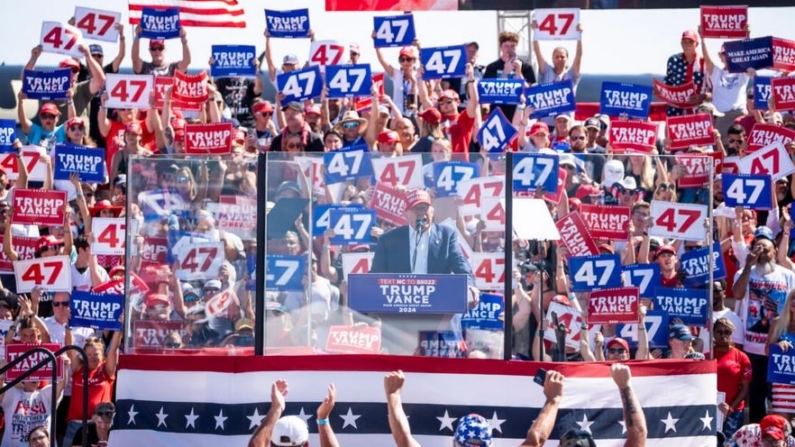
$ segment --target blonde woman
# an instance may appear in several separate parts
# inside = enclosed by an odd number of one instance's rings
[[[625,171],[625,175],[634,178],[637,186],[641,188],[645,191],[643,197],[644,201],[649,201],[649,196],[655,189],[655,171],[652,165],[651,156],[639,154],[633,154],[626,157],[628,158]]]
[[[423,166],[423,175],[427,185],[433,185],[434,183],[433,167],[434,163],[448,161],[451,159],[452,151],[452,145],[450,141],[444,138],[434,140],[431,146],[430,154],[432,159],[432,163],[428,163]]]
[[[774,321],[768,335],[768,345],[766,351],[766,355],[768,354],[769,346],[776,343],[783,350],[793,349],[795,345],[795,319],[792,314],[795,313],[795,288],[788,293],[782,312]],[[795,386],[786,384],[772,383],[772,406],[769,412],[782,415],[789,419],[795,416],[795,411],[791,410],[795,407]]]

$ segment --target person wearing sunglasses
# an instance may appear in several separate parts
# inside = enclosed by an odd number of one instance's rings
[[[413,46],[405,46],[400,49],[398,59],[399,65],[396,67],[389,63],[384,56],[381,48],[375,48],[377,58],[387,76],[391,79],[393,87],[392,99],[397,107],[403,115],[408,115],[412,108],[416,108],[416,94],[418,86],[417,74],[418,48]],[[376,31],[372,31],[372,38],[376,39]]]
[[[32,145],[39,145],[44,142],[49,140],[53,140],[57,143],[62,143],[66,141],[66,127],[62,125],[56,125],[61,114],[55,103],[47,102],[40,107],[38,117],[40,123],[35,123],[28,119],[25,114],[24,103],[27,98],[26,94],[21,89],[18,95],[17,109],[18,121],[22,132],[26,134],[28,139],[28,143]]]
[[[184,27],[181,28],[179,33],[182,47],[182,60],[178,62],[167,63],[165,56],[165,40],[153,39],[149,40],[149,50],[151,57],[151,62],[142,61],[140,54],[140,46],[142,29],[140,24],[135,27],[135,38],[132,45],[131,52],[134,73],[139,74],[152,74],[156,76],[173,76],[175,71],[178,70],[184,73],[187,71],[191,61],[191,54],[186,35],[186,31]]]
[[[587,177],[583,179],[593,185],[594,179],[601,179],[606,159],[604,155],[596,153],[591,153],[587,146],[587,142],[589,138],[587,129],[579,123],[570,128],[568,134],[571,151],[577,159],[581,160],[584,164],[584,173]]]
[[[258,58],[252,56],[251,65],[254,67],[257,74],[253,80],[245,77],[223,77],[214,79],[215,86],[223,101],[226,110],[230,111],[228,118],[233,118],[238,120],[240,126],[248,128],[254,126],[255,122],[253,107],[256,99],[260,97],[264,89],[260,69],[260,63]],[[210,66],[214,65],[215,61],[214,57],[210,57],[209,64]]]
[[[286,124],[279,134],[272,141],[270,151],[281,151],[285,152],[289,150],[295,151],[312,152],[324,152],[322,136],[312,132],[305,120],[305,109],[303,104],[299,102],[289,102],[283,108]],[[293,147],[288,147],[288,139],[298,141],[299,145],[293,143]],[[288,138],[296,135],[297,138]]]
[[[81,117],[75,117],[68,120],[65,125],[67,142],[76,145],[87,147],[97,147],[97,145],[92,138],[88,135],[85,122]]]
[[[109,433],[112,427],[115,414],[115,405],[111,402],[100,402],[97,406],[87,424],[88,430],[88,445],[100,447],[107,444],[109,437]],[[82,429],[76,433],[72,442],[72,446],[77,447],[82,447],[83,443]]]
[[[342,118],[334,127],[335,130],[343,135],[343,148],[358,146],[364,146],[371,147],[365,140],[363,136],[367,127],[368,121],[362,118],[361,118],[357,112],[353,110],[349,110],[344,113]]]
[[[725,417],[722,431],[726,437],[731,437],[739,428],[742,424],[746,398],[749,392],[752,375],[752,369],[749,357],[733,344],[733,334],[737,326],[727,318],[717,318],[713,326],[713,333],[714,357],[717,361],[717,390],[725,394],[725,400],[718,407],[720,411],[724,413]],[[713,286],[713,290],[718,286],[717,281]]]

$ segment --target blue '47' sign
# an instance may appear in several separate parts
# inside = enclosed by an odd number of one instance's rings
[[[463,77],[465,74],[465,67],[467,59],[465,46],[459,46],[428,48],[421,49],[421,61],[424,67],[424,79],[429,79],[450,78]]]
[[[283,105],[292,102],[301,101],[319,96],[322,90],[322,82],[319,67],[315,66],[306,69],[294,71],[277,75],[277,83],[285,97],[282,103]]]
[[[436,193],[436,197],[447,197],[457,195],[457,187],[460,182],[470,180],[478,177],[479,173],[479,166],[475,163],[471,163],[456,161],[449,161],[445,162],[437,162],[433,164],[433,173],[435,181]]]
[[[536,191],[539,187],[543,188],[546,193],[557,193],[558,184],[559,160],[557,156],[545,154],[517,153],[513,155],[513,187],[514,191],[532,192]]]
[[[372,86],[371,69],[369,64],[358,64],[356,65],[331,65],[326,67],[326,76],[329,98],[343,98],[355,96],[370,96]]]
[[[324,153],[324,162],[326,166],[325,173],[325,183],[328,185],[356,179],[356,178],[373,176],[374,172],[369,151],[366,151],[364,147],[359,146],[339,151]]]
[[[404,15],[385,17],[374,17],[374,27],[375,33],[374,46],[377,48],[387,47],[406,46],[411,45],[416,36],[414,23],[412,14],[406,14]]]
[[[280,255],[268,255],[266,258],[266,290],[271,291],[303,291],[302,279],[306,270],[306,256]]]
[[[572,279],[571,286],[572,291],[577,292],[589,292],[600,289],[621,287],[621,264],[620,255],[616,254],[605,254],[607,255],[574,256],[569,258],[569,270]]]
[[[518,132],[508,119],[504,115],[500,108],[495,107],[487,119],[480,128],[477,135],[478,141],[482,148],[490,152],[502,152],[505,148],[516,136]]]

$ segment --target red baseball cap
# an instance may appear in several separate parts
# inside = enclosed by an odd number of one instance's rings
[[[304,110],[305,115],[314,114],[320,116],[321,114],[320,106],[318,105],[311,105],[313,106],[305,107],[305,112]]]
[[[616,345],[620,345],[620,347],[624,348],[628,353],[630,349],[628,343],[624,339],[616,337],[611,340],[611,341],[607,343],[607,347],[609,350],[612,346]]]
[[[56,116],[60,115],[60,111],[59,110],[55,104],[51,102],[49,102],[42,105],[39,111],[39,114],[49,114],[56,115]]]
[[[434,125],[438,124],[441,120],[441,113],[435,108],[428,108],[419,113],[418,116],[423,120],[429,124]]]
[[[683,32],[681,39],[682,40],[688,39],[694,41],[694,42],[698,42],[698,37],[697,33],[691,30],[687,30]]]
[[[182,129],[174,131],[174,138],[175,142],[184,142],[185,138],[185,131]]]
[[[63,240],[55,238],[55,236],[51,235],[46,235],[39,238],[36,243],[35,250],[37,252],[41,252],[45,247],[52,246],[59,246],[64,245]]]
[[[598,195],[600,192],[599,188],[592,185],[580,185],[577,190],[575,194],[575,198],[582,200],[586,197],[594,195]]]
[[[125,272],[125,267],[120,265],[119,265],[112,267],[109,272],[109,276],[112,278],[114,276],[118,274],[122,274],[122,276]]]
[[[66,123],[67,128],[74,125],[85,125],[85,124],[84,120],[80,117],[72,117],[74,118],[70,118]]]
[[[253,111],[256,113],[271,113],[275,110],[274,109],[272,105],[269,101],[260,101],[262,102],[257,102],[253,107]]]
[[[68,58],[63,60],[59,63],[59,67],[62,68],[69,68],[75,71],[79,71],[80,69],[80,65],[75,59],[71,58]]]
[[[180,118],[172,118],[171,121],[171,125],[174,130],[179,130],[183,129],[186,125],[186,121],[184,119]]]
[[[416,49],[414,46],[405,46],[403,47],[402,47],[399,53],[399,57],[406,56],[410,58],[415,59],[417,58],[417,54]]]
[[[669,245],[661,245],[657,250],[654,256],[658,256],[665,252],[676,255],[676,251],[673,246]]]
[[[237,130],[235,134],[233,142],[241,144],[245,144],[245,142],[247,135],[244,131]],[[183,131],[183,135],[184,137],[184,133]]]
[[[377,138],[378,142],[383,144],[394,143],[399,141],[399,136],[397,132],[389,130],[385,130],[379,134]]]
[[[450,89],[447,89],[443,91],[439,97],[439,100],[446,99],[451,99],[457,101],[459,101],[459,96],[455,91]]]
[[[763,438],[769,436],[776,440],[783,440],[786,438],[783,430],[786,424],[786,420],[782,417],[777,415],[766,415],[760,422],[760,428]]]
[[[528,135],[533,136],[531,135],[535,135],[539,133],[544,133],[548,135],[550,132],[549,133],[549,128],[547,124],[543,122],[535,122],[531,127]]]
[[[166,304],[166,305],[170,304],[169,298],[165,294],[157,293],[148,293],[145,299],[145,307],[152,307],[158,304]]]
[[[151,39],[149,43],[149,47],[150,49],[154,47],[161,46],[165,46],[165,40],[161,39]]]
[[[416,189],[408,192],[406,196],[407,209],[410,209],[416,206],[424,203],[430,205],[432,204],[430,196],[428,192],[424,190],[420,189]]]

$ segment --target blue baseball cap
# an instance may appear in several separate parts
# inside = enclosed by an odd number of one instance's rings
[[[669,330],[669,340],[674,338],[681,341],[692,341],[693,337],[692,333],[688,327],[682,324],[676,324],[671,326]]]
[[[771,229],[766,226],[761,226],[756,229],[754,236],[754,241],[760,238],[765,238],[775,243],[774,235]]]
[[[479,447],[490,446],[492,442],[492,429],[487,419],[480,415],[472,413],[461,418],[458,423],[454,438],[457,443],[464,447]]]

